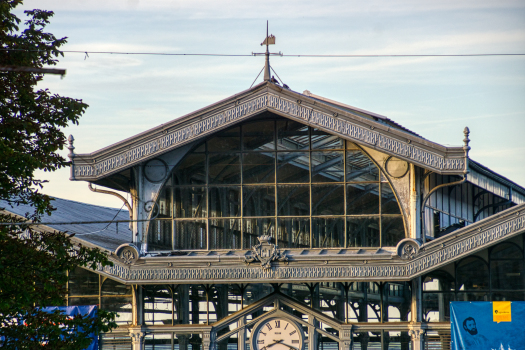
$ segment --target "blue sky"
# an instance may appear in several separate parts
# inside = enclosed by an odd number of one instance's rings
[[[270,20],[270,32],[277,37],[277,44],[270,49],[288,54],[446,54],[525,53],[525,1],[424,1],[418,0],[382,1],[299,1],[119,0],[27,0],[18,10],[40,8],[56,12],[47,30],[58,36],[70,38],[63,50],[142,52],[246,54],[263,51],[260,45],[265,36],[266,20]],[[315,94],[384,115],[430,140],[445,145],[461,145],[465,125],[471,129],[471,158],[525,187],[525,56],[496,57],[310,58],[274,57],[271,65],[292,89],[300,92],[308,90]],[[66,53],[57,66],[68,70],[65,79],[48,75],[40,85],[56,93],[82,99],[90,106],[78,125],[67,128],[66,134],[74,134],[76,153],[89,153],[196,110],[250,87],[263,65],[262,57],[139,56]],[[51,181],[44,188],[44,192],[57,197],[116,207],[123,205],[118,199],[105,195],[91,193],[84,182],[69,182],[69,169],[38,175]]]

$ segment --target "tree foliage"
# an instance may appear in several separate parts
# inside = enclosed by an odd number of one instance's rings
[[[71,319],[58,312],[48,313],[41,311],[42,307],[63,305],[66,294],[67,271],[82,266],[94,269],[99,265],[105,266],[111,263],[102,251],[73,244],[70,235],[62,232],[50,232],[22,224],[15,226],[0,226],[0,348],[5,349],[84,349],[90,342],[89,333],[106,331],[116,326],[113,313],[101,311],[95,319],[79,316]],[[44,78],[42,74],[24,72],[0,71],[0,200],[10,205],[31,204],[36,212],[27,214],[25,218],[15,218],[5,213],[0,216],[0,222],[26,222],[30,220],[38,222],[44,214],[52,212],[52,198],[39,192],[45,180],[35,178],[35,170],[53,171],[69,164],[58,152],[65,147],[66,139],[61,129],[71,123],[76,124],[88,106],[80,100],[53,94],[47,89],[38,89],[36,84]],[[25,11],[27,18],[21,30],[21,21],[13,12],[14,8],[21,4],[22,0],[0,0],[0,66],[16,66],[40,68],[56,64],[58,56],[63,56],[60,47],[66,43],[66,38],[58,38],[44,30],[54,12],[39,10]]]
[[[0,72],[0,158],[0,198],[17,203],[32,203],[35,207],[38,215],[50,211],[50,198],[38,192],[44,182],[34,177],[35,170],[53,171],[67,165],[67,161],[55,151],[64,148],[66,139],[61,129],[71,123],[78,124],[78,120],[88,106],[80,100],[53,94],[47,89],[36,89],[36,84],[44,78],[42,74],[19,72]],[[0,66],[16,66],[40,68],[51,65],[56,65],[58,56],[64,56],[59,48],[66,43],[66,38],[57,39],[53,34],[44,32],[44,30],[54,12],[39,10],[24,11],[29,18],[25,23],[26,29],[20,30],[19,26],[21,20],[11,12],[22,0],[2,1],[0,3]]]

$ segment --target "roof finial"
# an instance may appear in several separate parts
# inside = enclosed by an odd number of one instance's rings
[[[73,146],[74,140],[74,139],[73,135],[69,135],[68,140],[68,150],[71,152],[68,155],[68,156],[72,161],[74,157],[75,156],[74,151],[75,147]]]
[[[268,26],[268,20],[267,22],[267,31],[265,40],[261,44],[261,46],[266,45],[265,59],[264,76],[264,81],[270,81],[271,79],[271,75],[270,71],[271,69],[269,60],[270,54],[269,49],[269,45],[275,44],[276,39],[274,35],[269,35]]]
[[[470,141],[469,137],[470,131],[468,127],[465,127],[463,132],[465,136],[464,141],[463,139],[464,144],[463,149],[465,153],[465,164],[464,171],[465,177],[468,172],[468,159],[469,159],[468,155],[471,148],[469,145]]]

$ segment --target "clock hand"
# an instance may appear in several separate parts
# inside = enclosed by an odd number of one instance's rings
[[[281,344],[286,346],[292,350],[299,350],[298,348],[291,346],[285,343],[281,343]]]
[[[274,345],[282,343],[283,339],[279,340],[272,340],[274,341],[273,343],[266,346],[266,348],[268,348]]]

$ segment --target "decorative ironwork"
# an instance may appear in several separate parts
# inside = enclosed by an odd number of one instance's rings
[[[126,264],[131,264],[135,262],[139,259],[139,252],[137,248],[132,244],[127,244],[119,247],[116,251],[117,256]]]
[[[271,268],[271,262],[276,260],[282,262],[288,261],[288,257],[283,253],[282,254],[275,244],[270,243],[271,237],[267,235],[262,236],[258,237],[260,244],[253,246],[252,248],[253,254],[245,258],[245,262],[248,264],[257,261],[261,263],[261,268],[265,270]]]
[[[418,255],[419,251],[419,244],[416,240],[408,238],[407,239],[401,240],[398,245],[396,250],[398,255],[403,259],[408,260],[410,260],[414,258]]]

